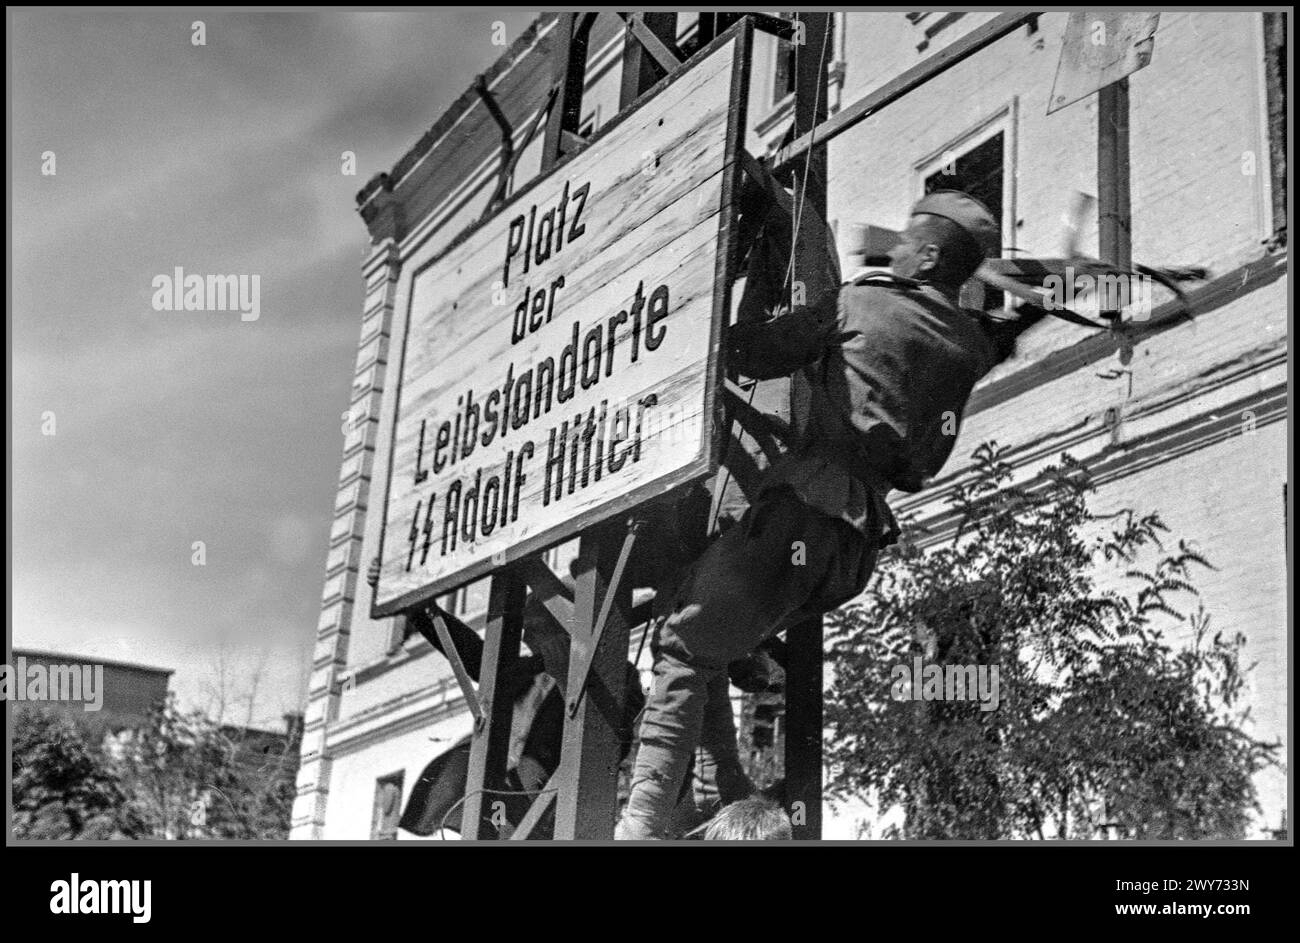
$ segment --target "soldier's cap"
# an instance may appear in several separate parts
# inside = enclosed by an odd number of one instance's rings
[[[989,209],[981,202],[965,192],[954,190],[937,190],[928,194],[915,204],[912,210],[913,215],[926,214],[942,217],[956,224],[970,237],[985,258],[999,256],[1001,249],[1001,235],[997,223]]]

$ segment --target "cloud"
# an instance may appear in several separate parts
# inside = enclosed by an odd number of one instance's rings
[[[219,13],[184,11],[76,12],[27,9],[10,14],[14,175],[12,319],[13,607],[16,639],[32,647],[62,646],[175,667],[174,688],[200,700],[216,656],[246,660],[268,650],[275,697],[299,703],[312,650],[341,451],[340,413],[348,404],[361,312],[361,263],[368,241],[353,198],[369,176],[392,165],[499,54],[490,26],[500,18],[512,40],[534,16],[517,11]],[[177,266],[198,274],[258,274],[262,285],[262,316],[248,324],[233,313],[154,312],[152,278]],[[207,46],[190,45],[190,23],[205,20]],[[357,152],[357,176],[340,173],[343,150]],[[41,176],[41,154],[57,154],[57,176]],[[45,413],[55,414],[57,435],[41,435]],[[203,541],[205,566],[193,563],[194,542]]]

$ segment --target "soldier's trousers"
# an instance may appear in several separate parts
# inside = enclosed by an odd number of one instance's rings
[[[767,637],[800,620],[835,609],[864,590],[875,564],[879,547],[848,523],[807,507],[787,486],[766,491],[737,524],[724,532],[690,569],[672,597],[655,642],[654,680],[642,723],[630,797],[618,832],[621,839],[669,838],[673,811],[701,736],[710,687],[716,695],[729,662],[752,651]]]

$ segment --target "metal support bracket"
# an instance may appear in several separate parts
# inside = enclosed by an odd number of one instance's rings
[[[503,187],[515,165],[514,148],[514,130],[498,104],[495,97],[487,87],[485,76],[481,73],[476,77],[473,88],[501,130],[500,167],[498,181],[493,198],[494,200],[497,193],[503,191]]]
[[[510,179],[522,154],[548,119],[560,92],[560,86],[557,82],[551,88],[545,102],[534,117],[517,150],[513,150],[513,140],[509,135],[512,151],[508,160],[503,160],[496,186],[483,215],[484,220],[491,215],[505,198]]]
[[[570,717],[576,716],[587,687],[592,666],[599,648],[602,633],[609,618],[614,602],[622,584],[624,574],[638,535],[643,526],[642,519],[634,517],[629,519],[626,535],[622,544],[619,555],[592,631],[590,647],[579,674],[580,682],[568,699],[567,709]]]
[[[571,636],[573,632],[574,606],[573,592],[540,558],[533,556],[520,561],[518,566],[521,577],[533,595],[543,606],[552,619]]]
[[[524,817],[520,821],[510,837],[510,841],[520,841],[527,840],[533,831],[554,803],[557,795],[561,771],[557,769],[550,777],[543,788],[533,801]]]
[[[443,612],[437,605],[429,606],[428,614],[441,643],[442,648],[452,668],[468,707],[474,718],[476,726],[480,723],[483,713],[476,689],[447,626]]]
[[[675,44],[666,43],[644,23],[642,13],[619,12],[626,22],[627,27],[665,73],[670,74],[682,64],[683,56]]]

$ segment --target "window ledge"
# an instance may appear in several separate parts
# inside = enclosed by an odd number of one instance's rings
[[[789,93],[773,105],[770,111],[755,123],[755,132],[765,139],[776,130],[780,125],[791,117],[793,113],[794,94]]]

